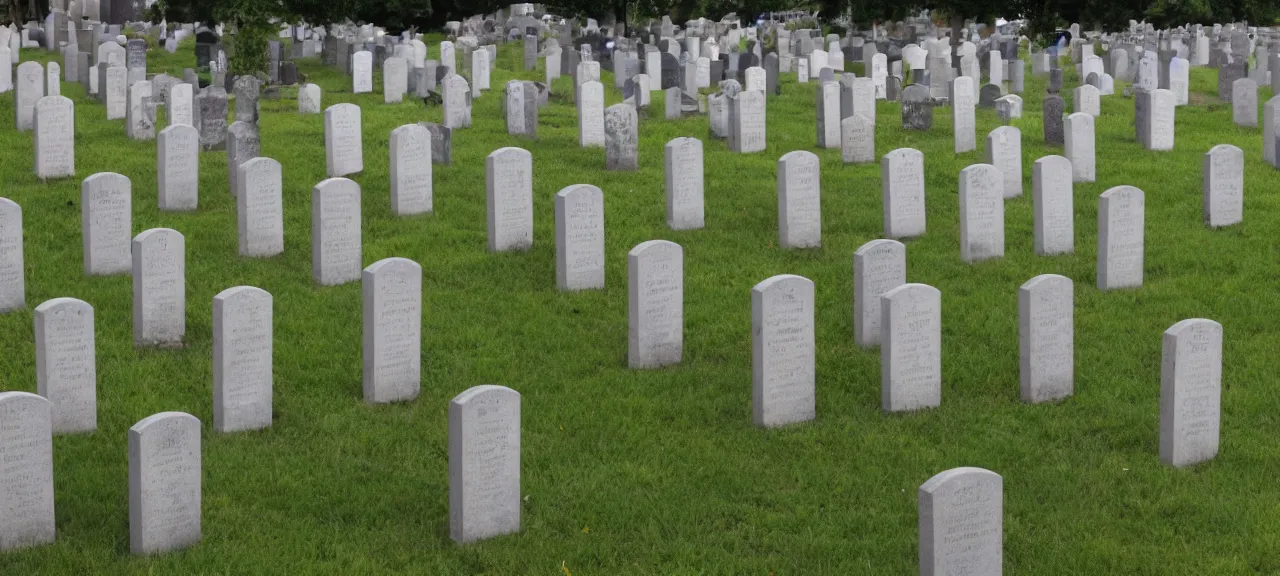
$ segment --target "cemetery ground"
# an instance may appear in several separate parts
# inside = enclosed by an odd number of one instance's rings
[[[897,103],[878,104],[876,156],[904,146],[924,151],[928,232],[907,243],[907,279],[942,291],[942,405],[905,415],[880,411],[880,352],[853,343],[852,254],[882,233],[880,165],[842,165],[839,150],[815,149],[814,85],[784,73],[783,95],[768,98],[768,150],[742,156],[709,137],[706,115],[666,121],[660,92],[640,120],[640,171],[606,172],[603,148],[579,148],[570,76],[557,79],[533,141],[505,135],[500,89],[508,78],[542,79],[542,71],[520,72],[520,47],[502,46],[490,93],[474,101],[473,127],[454,131],[452,166],[434,166],[434,215],[395,218],[388,202],[388,135],[401,124],[440,120],[441,110],[412,98],[385,106],[380,93],[352,95],[348,78],[312,58],[298,68],[323,88],[323,106],[352,101],[362,107],[365,172],[350,177],[362,186],[363,264],[398,255],[423,267],[422,392],[413,402],[367,406],[361,396],[361,285],[318,287],[311,273],[311,187],[326,178],[322,115],[298,115],[292,87],[262,102],[262,154],[283,163],[285,254],[264,260],[238,257],[235,202],[227,190],[225,152],[201,153],[199,210],[187,214],[157,210],[155,142],[134,141],[74,84],[62,84],[76,104],[76,178],[40,183],[32,171],[32,134],[0,129],[2,194],[24,207],[27,308],[0,316],[0,390],[36,391],[31,308],[52,297],[78,297],[96,308],[98,431],[54,438],[57,543],[0,554],[0,574],[765,574],[913,574],[917,569],[917,487],[935,474],[961,465],[987,468],[1004,477],[1004,562],[1008,574],[1263,574],[1280,572],[1280,353],[1280,240],[1280,175],[1262,161],[1260,130],[1235,127],[1230,105],[1217,103],[1215,70],[1192,69],[1193,105],[1177,109],[1175,151],[1147,152],[1132,138],[1133,99],[1105,96],[1097,124],[1097,181],[1075,185],[1075,255],[1039,257],[1032,250],[1031,165],[1039,157],[1063,151],[1043,145],[1040,105],[1046,78],[1028,75],[1022,129],[1024,195],[1006,202],[1006,256],[972,265],[960,261],[957,179],[961,168],[983,161],[983,136],[1000,124],[993,109],[977,110],[978,151],[953,155],[949,108],[937,107],[931,132],[903,132]],[[186,235],[187,333],[182,349],[135,349],[131,337],[131,277],[86,277],[82,271],[80,181],[106,170],[132,179],[133,232],[168,226]],[[522,394],[521,533],[462,546],[449,539],[448,400],[474,385],[507,385]],[[203,421],[203,540],[188,550],[148,557],[129,555],[127,429],[145,416],[168,410],[187,411]],[[783,272],[805,276],[816,283],[817,420],[770,431],[752,426],[751,287]],[[1179,320],[1200,317],[1224,326],[1221,450],[1215,460],[1181,471],[1158,461],[1161,333]],[[274,419],[270,429],[223,435],[212,431],[211,299],[238,284],[260,287],[274,296]],[[672,240],[685,248],[684,359],[661,371],[627,369],[627,250],[652,238]],[[1059,403],[1024,405],[1018,393],[1018,286],[1043,272],[1075,280],[1076,394]],[[556,290],[553,196],[566,185],[598,185],[605,194],[606,289],[571,293]],[[484,157],[502,146],[521,146],[533,152],[535,241],[528,253],[486,251]],[[1101,293],[1095,287],[1098,194],[1126,183],[1146,192],[1146,274],[1142,288]],[[776,161],[792,150],[814,150],[822,160],[822,248],[783,251],[777,245]],[[663,144],[681,135],[705,141],[706,228],[673,232],[664,223]],[[1244,223],[1215,231],[1202,222],[1202,155],[1219,143],[1246,151]],[[195,63],[188,43],[177,55],[150,50],[150,72],[177,74]],[[606,105],[622,101],[605,71]],[[13,118],[12,96],[0,99],[0,118]],[[1080,80],[1068,71],[1063,95],[1066,100]],[[45,52],[24,50],[21,59],[52,59]]]

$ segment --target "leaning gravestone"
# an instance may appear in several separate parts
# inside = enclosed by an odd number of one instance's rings
[[[213,406],[214,430],[222,433],[267,428],[272,424],[273,346],[273,302],[271,294],[256,287],[240,286],[222,291],[213,298]]]
[[[189,414],[180,412],[162,412],[143,419],[130,428],[128,433],[129,473],[129,505],[130,547],[133,554],[152,554],[182,549],[197,544],[201,538],[202,476],[200,420]]]
[[[926,232],[925,199],[924,158],[922,152],[909,148],[901,148],[892,151],[884,156],[881,163],[883,216],[884,234],[890,238],[901,238],[921,236]]]
[[[157,163],[158,208],[163,211],[185,211],[194,210],[198,207],[199,169],[199,133],[193,126],[182,124],[174,124],[159,132],[157,143]]]
[[[814,419],[816,411],[815,392],[816,376],[814,282],[801,276],[785,274],[765,279],[751,290],[752,314],[752,378],[753,418],[755,425],[770,428]]]
[[[391,131],[389,146],[390,150],[390,201],[393,214],[403,216],[431,213],[433,209],[432,138],[428,129],[418,124],[408,124]]]
[[[1074,247],[1072,163],[1062,156],[1050,155],[1037,159],[1033,165],[1033,219],[1034,253],[1043,256],[1074,253]]]
[[[49,401],[40,396],[25,392],[0,392],[0,460],[0,500],[5,514],[0,515],[0,552],[53,543],[56,536],[54,505],[53,426],[52,406]]]
[[[156,228],[142,232],[132,240],[133,326],[134,343],[136,347],[159,346],[180,346],[185,333],[186,324],[185,315],[186,292],[185,271],[185,238],[176,231],[164,228]]]
[[[0,313],[25,308],[25,287],[24,276],[22,211],[20,206],[7,198],[0,198]]]
[[[820,162],[816,154],[806,151],[793,151],[779,158],[777,169],[779,246],[783,248],[815,248],[821,246]]]
[[[683,291],[684,286],[683,263],[684,259],[682,246],[666,240],[651,240],[638,245],[628,253],[628,307],[629,331],[628,364],[633,369],[657,368],[681,362],[683,347]]]
[[[961,260],[970,263],[1004,256],[1005,246],[1004,188],[1002,172],[991,164],[973,164],[961,171],[959,189]]]
[[[1003,480],[998,474],[981,468],[961,467],[942,472],[921,485],[918,492],[919,563],[921,576],[948,576],[952,575],[995,576],[1002,574],[1003,535]]]
[[[363,171],[363,160],[361,110],[358,105],[347,103],[341,103],[329,107],[324,113],[326,162],[326,172],[329,177],[345,176]]]
[[[1164,332],[1162,350],[1159,453],[1162,463],[1180,468],[1213,459],[1218,454],[1221,423],[1222,340],[1223,328],[1219,323],[1205,319],[1188,319],[1177,323]]]
[[[362,271],[361,212],[361,190],[358,184],[346,178],[338,177],[326,179],[312,189],[312,258],[313,278],[316,283],[323,286],[333,286],[360,280]]]
[[[485,160],[488,249],[493,252],[529,250],[533,244],[533,214],[532,155],[528,150],[514,147],[503,147],[488,155]]]
[[[1244,153],[1239,147],[1224,144],[1215,146],[1203,156],[1203,215],[1206,224],[1211,227],[1227,226],[1242,222],[1244,178]]]
[[[421,368],[422,268],[415,261],[394,257],[381,260],[364,269],[362,274],[363,362],[363,395],[366,403],[386,403],[414,399],[420,392]]]
[[[244,162],[260,156],[261,143],[258,126],[252,123],[238,120],[229,126],[227,132],[227,147],[226,145],[229,188],[233,195],[238,192],[237,175],[238,169]]]
[[[598,187],[587,184],[575,184],[562,189],[555,197],[555,231],[557,288],[563,291],[573,291],[604,288],[605,280],[604,203],[603,193]]]
[[[38,179],[44,180],[75,175],[75,139],[74,104],[69,98],[61,96],[47,96],[36,102],[33,117],[35,160],[35,171]]]
[[[517,392],[503,386],[482,385],[470,388],[452,399],[449,406],[449,501],[450,535],[455,542],[464,544],[491,537],[519,532],[522,500],[520,492],[521,414],[521,397]]]
[[[1104,192],[1099,198],[1098,221],[1097,285],[1099,290],[1140,287],[1143,281],[1144,241],[1144,192],[1134,186],[1116,186]]]
[[[1056,400],[1072,395],[1074,388],[1074,311],[1073,282],[1068,277],[1052,274],[1043,274],[1031,279],[1020,287],[1018,291],[1020,363],[1020,395],[1023,402],[1034,403]]]
[[[999,169],[1003,177],[1003,195],[1005,199],[1019,197],[1023,194],[1022,179],[1022,163],[1021,134],[1018,128],[1010,126],[1002,126],[995,129],[987,136],[985,144],[985,161]]]
[[[96,374],[96,352],[94,326],[94,310],[88,303],[74,298],[55,298],[38,305],[34,311],[35,350],[38,394],[52,403],[52,433],[62,434],[94,431],[97,427]]]
[[[941,396],[941,310],[940,293],[936,288],[923,284],[907,283],[890,290],[881,295],[881,342],[882,409],[888,412],[909,411],[940,406]]]
[[[885,293],[906,283],[906,254],[904,245],[894,240],[878,239],[866,243],[855,251],[853,263],[854,277],[854,342],[865,349],[881,345],[881,298]]]
[[[672,140],[664,146],[665,185],[666,195],[666,218],[668,226],[674,230],[701,229],[704,225],[704,173],[703,144],[696,138],[680,137]]]
[[[92,175],[84,180],[81,188],[82,232],[85,275],[107,275],[128,273],[131,269],[132,209],[131,202],[131,180],[119,174],[105,172]]]
[[[918,84],[914,84],[903,89],[902,94],[902,125],[904,130],[930,130],[933,121],[932,99],[929,88]]]
[[[1068,116],[1065,121],[1064,134],[1065,156],[1070,160],[1072,169],[1072,181],[1077,182],[1093,182],[1096,177],[1096,171],[1094,117],[1088,113],[1078,112]]]

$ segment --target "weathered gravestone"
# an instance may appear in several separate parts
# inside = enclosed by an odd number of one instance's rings
[[[431,133],[426,127],[416,124],[408,124],[391,131],[389,144],[390,154],[390,201],[393,214],[404,216],[428,213],[433,212],[433,150]]]
[[[1072,395],[1074,388],[1074,311],[1073,282],[1068,277],[1052,274],[1043,274],[1031,279],[1020,287],[1018,293],[1019,327],[1020,395],[1023,402],[1034,403],[1056,400]]]
[[[881,342],[881,298],[885,293],[906,283],[906,250],[903,244],[895,240],[877,239],[863,245],[855,251],[853,260],[854,284],[854,340],[857,345],[866,348],[879,346]]]
[[[1213,459],[1218,454],[1221,423],[1222,352],[1223,328],[1219,323],[1205,319],[1188,319],[1176,323],[1163,333],[1161,372],[1159,453],[1161,461],[1168,465],[1181,468]]]
[[[933,113],[933,103],[929,88],[921,85],[912,85],[905,88],[902,93],[902,126],[904,130],[928,130],[932,127]]]
[[[607,108],[604,113],[605,150],[606,154],[606,170],[619,171],[629,171],[638,170],[639,166],[638,161],[639,146],[638,137],[638,122],[636,108],[621,102]]]
[[[1066,119],[1064,128],[1065,142],[1065,156],[1070,160],[1072,169],[1072,181],[1077,182],[1094,182],[1096,175],[1094,116],[1082,112],[1078,112],[1070,115]]]
[[[952,97],[952,106],[954,141],[954,152],[958,154],[974,150],[976,146],[976,118],[973,97],[973,78],[962,76],[953,80]]]
[[[9,391],[0,393],[0,458],[0,500],[5,514],[0,515],[0,552],[53,543],[56,537],[54,505],[53,454],[53,407],[48,399],[26,392]]]
[[[1246,77],[1247,57],[1246,59],[1219,67],[1218,72],[1218,99],[1224,102],[1232,102],[1234,84],[1236,80],[1242,79]]]
[[[153,87],[150,81],[135,81],[128,89],[128,100],[125,113],[126,127],[126,133],[129,138],[136,140],[153,140],[155,136],[155,109],[153,95]]]
[[[326,109],[324,114],[326,162],[326,172],[328,177],[337,177],[362,172],[364,168],[363,159],[361,109],[356,104],[343,103],[333,105]]]
[[[361,190],[358,184],[346,178],[336,177],[323,180],[312,189],[312,258],[313,278],[316,283],[323,286],[334,286],[361,279],[362,261],[361,222]]]
[[[33,115],[35,170],[38,179],[44,180],[75,175],[75,139],[74,104],[69,98],[61,96],[46,96],[36,103]]]
[[[730,126],[729,141],[730,150],[739,153],[750,153],[762,151],[766,148],[766,123],[765,98],[763,92],[749,91],[743,91],[730,101],[729,122]]]
[[[212,86],[203,90],[195,99],[197,111],[195,119],[197,123],[195,127],[200,131],[202,149],[208,151],[225,149],[226,144],[227,114],[228,102],[225,88],[217,86]]]
[[[256,287],[240,286],[222,291],[213,298],[213,406],[214,430],[223,433],[266,428],[272,424],[273,350],[273,302],[271,294]]]
[[[1104,192],[1099,198],[1098,219],[1097,285],[1099,290],[1140,287],[1143,281],[1144,241],[1144,192],[1134,186],[1116,186]]]
[[[961,259],[969,263],[1005,256],[1004,188],[1003,175],[998,168],[989,164],[975,164],[961,170],[959,188]]]
[[[133,304],[133,329],[135,346],[180,346],[185,332],[185,239],[179,232],[169,229],[157,228],[145,231],[134,238],[132,245]]]
[[[793,151],[779,158],[777,169],[777,177],[779,246],[783,248],[815,248],[821,246],[821,200],[820,162],[816,154],[806,151]]]
[[[506,130],[509,135],[521,135],[533,138],[537,137],[538,115],[538,103],[537,90],[533,83],[517,80],[510,80],[505,87],[505,114]]]
[[[184,211],[195,210],[198,205],[199,173],[199,154],[200,144],[198,131],[190,125],[176,124],[166,128],[159,133],[157,143],[157,172],[158,206],[161,211]]]
[[[555,197],[556,276],[558,290],[573,291],[605,288],[604,194],[598,187],[587,184],[575,184],[562,189]]]
[[[503,386],[482,385],[470,388],[452,399],[449,406],[449,501],[450,535],[455,542],[464,544],[491,537],[519,532],[521,505],[520,483],[521,423],[521,397],[517,392]]]
[[[986,84],[981,87],[979,92],[978,107],[983,108],[994,108],[996,100],[1003,96],[1000,86],[993,84]]]
[[[1042,116],[1044,140],[1046,145],[1053,146],[1063,146],[1065,140],[1063,120],[1063,114],[1065,110],[1065,104],[1061,97],[1051,94],[1042,100]]]
[[[421,369],[422,269],[416,262],[403,258],[393,257],[381,260],[364,269],[362,276],[363,394],[365,403],[386,403],[414,399],[420,392]]]
[[[132,226],[131,181],[123,175],[105,172],[92,175],[82,182],[81,198],[84,271],[86,275],[107,275],[128,273],[132,268],[131,251]]]
[[[280,254],[284,252],[282,184],[282,168],[278,161],[264,156],[247,160],[238,167],[237,179],[236,202],[239,245],[239,255],[246,257],[268,257]]]
[[[445,125],[427,122],[421,122],[417,124],[427,129],[431,136],[431,159],[434,164],[451,165],[452,137],[452,129]]]
[[[664,147],[664,158],[666,202],[666,218],[668,226],[674,230],[701,229],[704,225],[704,172],[703,145],[701,141],[695,138],[679,137],[668,142]]]
[[[822,82],[816,92],[817,142],[817,148],[838,148],[841,144],[840,119],[840,106],[841,88],[838,82]],[[750,82],[747,87],[750,89]]]
[[[921,576],[944,576],[964,574],[975,576],[997,576],[1002,574],[1003,534],[1003,480],[998,474],[981,468],[961,467],[942,472],[921,485],[918,492],[919,563]]]
[[[1073,98],[1074,108],[1076,113],[1085,113],[1095,118],[1100,116],[1101,108],[1101,102],[1099,92],[1097,88],[1091,85],[1083,85],[1076,88],[1073,92]]]
[[[1008,126],[1002,126],[993,130],[988,135],[985,142],[985,161],[999,169],[1003,177],[1003,198],[1013,198],[1021,196],[1023,192],[1022,179],[1022,161],[1021,134],[1019,128]]]
[[[7,198],[0,198],[0,313],[14,311],[25,307],[25,287],[24,276],[22,211],[20,206]]]
[[[882,409],[888,412],[909,411],[940,406],[941,396],[941,308],[940,293],[936,288],[924,284],[908,283],[886,291],[881,297],[881,355]]]
[[[777,427],[814,419],[816,412],[815,390],[816,370],[814,302],[814,282],[801,276],[785,274],[765,279],[751,290],[752,318],[752,377],[753,419],[756,426]]]
[[[1203,156],[1203,215],[1206,224],[1211,227],[1227,226],[1242,222],[1244,181],[1244,153],[1239,147],[1225,144],[1215,146]]]
[[[202,477],[200,420],[189,414],[180,412],[162,412],[143,419],[131,427],[128,434],[129,472],[129,519],[130,547],[133,554],[153,554],[182,549],[195,545],[201,539]]]
[[[44,302],[34,309],[34,322],[37,387],[39,395],[49,400],[52,408],[52,431],[56,434],[88,432],[97,429],[96,374],[96,351],[94,325],[94,310],[88,303],[74,298],[55,298]]]
[[[453,129],[471,127],[471,104],[469,86],[467,80],[456,74],[451,74],[442,79],[443,125]]]
[[[241,75],[234,80],[233,91],[235,98],[235,121],[256,124],[260,117],[259,101],[260,95],[260,82],[256,77],[249,75]]]
[[[166,95],[165,104],[168,126],[185,125],[194,127],[193,90],[192,85],[185,83],[171,85]]]
[[[387,58],[383,66],[383,86],[384,104],[398,103],[402,101],[405,93],[408,89],[408,63],[402,58]]]
[[[681,362],[683,347],[683,295],[684,281],[683,268],[684,254],[680,245],[664,240],[651,240],[639,244],[628,253],[628,309],[629,327],[628,366],[633,369],[659,368]]]
[[[238,193],[238,185],[237,181],[238,169],[244,162],[260,156],[261,143],[259,131],[257,125],[249,122],[236,121],[229,126],[227,132],[227,147],[226,145],[229,189],[233,195]]]
[[[1033,165],[1033,221],[1034,253],[1042,256],[1074,253],[1074,247],[1072,163],[1062,156],[1050,155],[1037,159]]]
[[[1254,80],[1247,78],[1242,78],[1234,81],[1232,89],[1232,97],[1233,121],[1238,126],[1254,128],[1258,127],[1258,88]]]

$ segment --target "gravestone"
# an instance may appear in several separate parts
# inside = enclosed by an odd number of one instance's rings
[[[74,104],[69,98],[61,96],[45,96],[35,104],[33,116],[35,168],[37,178],[43,180],[75,176],[75,137]]]
[[[452,129],[447,126],[440,124],[425,122],[421,122],[417,125],[423,126],[431,133],[431,159],[433,163],[447,166],[451,165],[452,137]]]
[[[235,121],[257,124],[260,116],[259,102],[260,92],[260,82],[255,76],[243,75],[236,78],[232,89],[235,97]]]
[[[141,555],[159,553],[183,549],[197,544],[201,540],[202,476],[200,420],[189,414],[180,412],[162,412],[143,419],[131,427],[128,434],[129,474],[129,527],[131,553]]]
[[[916,130],[923,131],[931,128],[933,118],[932,99],[929,89],[922,85],[914,84],[902,89],[902,130]]]
[[[199,155],[200,145],[198,132],[192,125],[176,124],[166,128],[159,133],[157,143],[157,172],[158,208],[163,211],[186,211],[195,210],[198,205],[199,175]]]
[[[636,108],[621,102],[606,109],[604,115],[605,148],[606,154],[606,170],[619,171],[633,171],[639,169],[638,158],[639,149],[638,134],[638,122]]]
[[[577,108],[579,145],[583,147],[605,147],[604,109],[604,92],[603,85],[596,81],[587,81],[578,86]]]
[[[971,151],[976,148],[976,121],[973,97],[973,79],[966,76],[960,76],[953,81],[952,96],[952,106],[954,141],[954,152],[958,154]]]
[[[155,228],[142,232],[132,240],[133,314],[133,328],[135,347],[159,346],[163,347],[180,346],[185,332],[185,238],[176,231],[164,228]]]
[[[1225,144],[1215,146],[1203,156],[1203,215],[1206,224],[1211,227],[1227,226],[1242,222],[1244,182],[1244,153],[1239,147]]]
[[[392,57],[387,59],[383,66],[383,76],[382,74],[384,103],[390,104],[402,102],[404,94],[408,89],[408,66],[405,59]]]
[[[965,262],[971,263],[1004,256],[1005,246],[1004,188],[1003,175],[999,169],[989,164],[972,164],[961,171],[959,187],[961,259]]]
[[[1074,108],[1076,113],[1084,113],[1096,118],[1100,116],[1101,108],[1101,104],[1099,92],[1097,88],[1088,84],[1077,87],[1073,92],[1073,98]]]
[[[94,327],[94,310],[88,303],[74,298],[55,298],[44,302],[34,309],[34,322],[37,387],[39,395],[50,400],[52,412],[52,432],[56,434],[90,432],[97,429],[96,374],[96,351]],[[7,532],[0,528],[0,534]]]
[[[167,120],[170,127],[180,125],[194,126],[193,92],[192,85],[184,83],[171,85],[166,96],[165,105]]]
[[[507,81],[504,92],[506,132],[510,135],[521,135],[536,139],[538,122],[538,111],[537,92],[532,83],[518,80]]]
[[[889,290],[881,295],[881,355],[882,409],[887,412],[911,411],[939,406],[941,398],[941,306],[940,293],[936,288],[924,284],[908,283]]]
[[[45,96],[45,84],[44,69],[39,62],[27,61],[18,65],[14,85],[14,98],[15,122],[18,132],[32,131],[34,124],[34,113],[36,103]]]
[[[1222,353],[1223,328],[1220,324],[1211,320],[1197,318],[1180,321],[1164,332],[1162,346],[1161,373],[1159,454],[1161,462],[1179,469],[1212,459],[1218,454],[1221,423]]]
[[[334,104],[326,109],[324,114],[326,163],[326,173],[330,178],[363,172],[362,124],[360,106],[348,103]]]
[[[827,149],[841,147],[840,106],[841,88],[839,83],[833,82],[825,82],[820,84],[816,92],[817,100],[816,104],[817,126],[817,147]]]
[[[979,95],[978,107],[983,108],[994,108],[996,100],[1003,96],[1000,86],[993,84],[987,84],[980,87]]]
[[[299,88],[298,95],[298,112],[301,114],[317,114],[321,112],[321,88],[317,85],[308,83]]]
[[[604,199],[603,193],[598,187],[587,184],[569,185],[556,194],[555,203],[556,276],[558,290],[573,291],[605,288],[605,274]]]
[[[1143,281],[1144,240],[1144,192],[1134,186],[1116,186],[1104,192],[1099,198],[1098,219],[1097,285],[1100,290],[1140,287]]]
[[[730,101],[729,124],[730,122],[729,147],[731,151],[739,153],[750,153],[762,151],[766,148],[766,121],[765,98],[763,92],[744,91]]]
[[[0,552],[53,543],[56,537],[54,491],[53,438],[54,424],[53,405],[43,397],[25,392],[8,391],[0,394],[0,461],[4,464],[0,469],[0,501],[3,505],[4,515],[0,516]]]
[[[942,472],[921,485],[918,492],[919,563],[921,576],[943,576],[964,574],[976,576],[1002,575],[1003,535],[1003,480],[998,474],[981,468],[961,467]]]
[[[467,80],[456,74],[451,74],[442,79],[443,125],[452,129],[471,127],[471,100],[469,86]]]
[[[212,86],[203,90],[195,100],[198,111],[195,119],[198,123],[195,127],[200,131],[202,148],[207,151],[224,150],[226,145],[227,114],[228,102],[224,87]]]
[[[778,217],[778,230],[779,246],[783,248],[816,248],[821,246],[821,197],[820,162],[816,154],[806,151],[793,151],[779,158],[777,169]]]
[[[856,115],[862,115],[869,119],[873,126],[877,120],[876,110],[875,87],[874,82],[868,78],[851,78],[846,89],[842,89],[841,98],[841,119]],[[845,103],[849,104],[846,111]]]
[[[1232,102],[1233,90],[1235,81],[1246,77],[1247,56],[1245,60],[1224,65],[1218,68],[1218,99],[1228,103]]]
[[[1174,144],[1175,100],[1173,94],[1168,90],[1156,90],[1149,93],[1150,100],[1143,123],[1146,130],[1145,146],[1148,150],[1161,151],[1173,150]]]
[[[240,257],[269,257],[284,253],[283,227],[282,168],[278,161],[264,156],[247,160],[238,167],[237,179],[236,204]]]
[[[56,96],[61,94],[61,80],[62,74],[60,65],[56,62],[51,62],[46,63],[46,81],[45,96]]]
[[[1057,400],[1073,395],[1074,385],[1074,300],[1072,279],[1054,274],[1044,274],[1035,277],[1023,284],[1018,291],[1019,329],[1020,395],[1023,402],[1036,403]]]
[[[105,172],[92,175],[84,180],[81,187],[82,235],[85,275],[106,275],[127,273],[132,269],[131,248],[132,229],[131,180],[119,174]]]
[[[1035,254],[1043,256],[1074,253],[1074,247],[1072,163],[1062,156],[1051,155],[1037,159],[1033,165],[1033,229]]]
[[[875,163],[875,127],[873,121],[861,114],[854,114],[840,122],[841,136],[842,161],[847,164]]]
[[[664,158],[667,225],[674,230],[701,229],[704,225],[704,173],[703,144],[698,138],[678,137],[668,142],[664,147]]]
[[[256,287],[238,286],[223,291],[213,297],[213,406],[214,430],[223,433],[266,428],[272,425],[273,345],[273,300],[271,294]]]
[[[361,221],[361,190],[358,184],[346,178],[334,177],[321,182],[312,189],[312,257],[313,279],[319,285],[332,286],[356,281],[361,278],[362,262]]]
[[[681,362],[683,346],[683,332],[684,254],[680,245],[664,240],[651,240],[639,244],[628,253],[628,366],[633,369],[660,368]]]
[[[416,124],[408,124],[391,131],[389,144],[390,154],[389,170],[390,174],[390,200],[392,212],[399,216],[404,216],[429,213],[433,212],[433,150],[431,133],[426,127]]]
[[[152,83],[144,80],[135,82],[129,86],[127,107],[125,112],[126,132],[129,138],[137,140],[153,140],[155,136],[155,110]]]
[[[752,319],[752,378],[753,418],[755,425],[770,428],[813,420],[816,414],[815,388],[816,372],[814,282],[801,276],[782,274],[762,281],[751,289]]]
[[[1187,60],[1180,58],[1175,58],[1170,62],[1169,69],[1169,89],[1174,93],[1177,105],[1187,105],[1189,102],[1189,75],[1190,65]]]
[[[1042,119],[1045,144],[1051,146],[1063,146],[1065,139],[1063,114],[1065,110],[1065,104],[1061,97],[1054,95],[1048,95],[1042,102]]]
[[[882,317],[881,298],[885,293],[906,283],[906,250],[903,244],[894,240],[878,239],[865,243],[855,251],[853,260],[854,282],[854,342],[865,349],[881,345],[881,323]]]
[[[924,157],[922,152],[909,148],[900,148],[890,152],[883,157],[881,164],[883,216],[884,234],[890,238],[901,238],[921,236],[926,232]]]
[[[1003,195],[1005,199],[1019,197],[1023,194],[1022,177],[1022,163],[1021,134],[1019,128],[1008,126],[1001,126],[991,131],[985,140],[985,157],[986,163],[995,166],[1001,173],[1003,177]]]
[[[362,303],[363,395],[365,402],[372,404],[411,400],[419,395],[421,375],[422,268],[410,259],[393,257],[380,260],[364,269],[362,276]]]
[[[664,91],[664,111],[666,120],[678,120],[681,115],[681,105],[682,93],[681,89],[677,87],[673,87]]]
[[[230,192],[234,195],[238,192],[239,187],[237,181],[238,169],[244,162],[260,156],[261,143],[259,131],[256,124],[238,120],[230,125],[227,130],[227,164],[229,175],[228,180]]]
[[[529,250],[533,244],[533,215],[532,154],[523,148],[505,147],[497,150],[487,156],[485,162],[488,249],[493,252]]]
[[[22,211],[20,206],[7,198],[0,198],[0,313],[18,310],[25,307],[25,293],[23,249],[23,232]]]
[[[1258,127],[1258,88],[1254,80],[1247,78],[1242,78],[1234,81],[1232,91],[1233,95],[1231,100],[1233,112],[1233,121],[1238,126],[1253,128]]]
[[[1071,162],[1073,182],[1095,182],[1096,174],[1094,116],[1082,112],[1078,112],[1066,117],[1064,130],[1065,138],[1065,155]]]
[[[503,386],[482,385],[470,388],[452,399],[449,406],[449,502],[450,536],[456,543],[465,544],[486,538],[519,532],[522,499],[520,494],[521,414],[521,397],[517,392]]]
[[[351,55],[350,59],[351,63],[352,89],[353,94],[372,93],[373,89],[373,82],[372,78],[373,66],[373,55],[370,51],[360,50]]]

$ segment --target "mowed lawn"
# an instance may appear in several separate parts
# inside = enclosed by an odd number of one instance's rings
[[[424,267],[422,394],[412,402],[370,407],[361,397],[361,286],[317,287],[311,278],[311,187],[326,178],[322,115],[297,115],[293,87],[262,103],[262,153],[283,163],[286,253],[269,259],[240,258],[224,152],[202,153],[200,210],[190,214],[157,211],[155,142],[135,142],[73,83],[62,88],[76,103],[76,178],[40,184],[33,175],[32,135],[12,130],[12,95],[0,99],[0,193],[24,208],[27,309],[0,316],[0,390],[36,391],[31,309],[47,299],[70,295],[96,308],[99,429],[94,434],[54,438],[57,544],[0,555],[0,574],[738,574],[916,574],[918,486],[935,474],[957,466],[985,467],[1004,476],[1004,555],[1007,574],[1268,574],[1280,570],[1280,175],[1263,162],[1261,130],[1235,127],[1230,106],[1216,102],[1216,70],[1192,69],[1193,106],[1178,108],[1175,151],[1149,153],[1133,140],[1133,99],[1105,96],[1097,129],[1097,183],[1075,185],[1075,255],[1039,258],[1032,251],[1031,165],[1037,158],[1063,151],[1043,145],[1040,106],[1046,79],[1028,77],[1022,130],[1024,196],[1006,202],[1006,257],[973,265],[960,262],[957,181],[960,169],[983,160],[983,138],[1000,123],[992,109],[978,110],[978,151],[954,155],[949,108],[937,108],[931,132],[902,132],[898,104],[879,103],[876,153],[913,146],[926,154],[928,233],[907,244],[908,278],[942,291],[943,395],[940,409],[891,416],[880,410],[880,355],[853,344],[852,254],[882,232],[880,166],[842,166],[839,150],[816,150],[814,89],[784,73],[783,96],[768,99],[768,151],[741,156],[709,137],[706,116],[663,120],[661,92],[640,119],[640,171],[605,172],[603,148],[579,149],[570,77],[557,80],[533,141],[505,135],[501,89],[507,78],[542,79],[543,72],[521,70],[521,49],[502,47],[491,91],[475,101],[472,128],[454,132],[453,166],[435,166],[435,215],[398,219],[389,211],[388,136],[400,124],[441,120],[441,109],[411,98],[390,106],[377,94],[351,95],[350,79],[310,58],[299,70],[323,88],[323,105],[354,102],[363,109],[363,248],[365,265],[397,255]],[[83,276],[79,180],[101,170],[122,173],[133,182],[133,231],[169,226],[187,237],[187,333],[183,350],[135,350],[131,338],[131,278]],[[522,532],[460,547],[448,536],[448,400],[471,386],[494,383],[522,393]],[[128,554],[127,429],[145,416],[169,410],[190,412],[203,422],[203,541],[189,550],[150,558]],[[752,426],[750,290],[757,282],[788,272],[816,283],[817,420],[770,431]],[[212,432],[211,297],[238,284],[260,287],[275,296],[274,423],[267,431],[222,435]],[[1210,463],[1179,471],[1158,460],[1161,334],[1178,320],[1210,318],[1224,325],[1221,453]],[[658,371],[627,370],[627,251],[652,238],[672,240],[685,249],[685,350],[682,364]],[[1043,272],[1075,280],[1077,394],[1059,403],[1030,406],[1019,401],[1017,288]],[[553,196],[579,182],[605,191],[607,289],[573,294],[556,291]],[[484,156],[503,146],[525,146],[534,157],[535,241],[530,252],[493,254],[486,251]],[[1125,183],[1146,191],[1146,276],[1141,289],[1102,293],[1096,289],[1097,196]],[[777,247],[776,165],[792,150],[815,150],[822,160],[823,248],[791,252]],[[663,144],[681,135],[705,140],[706,228],[675,233],[664,225]],[[1217,143],[1241,146],[1246,158],[1244,224],[1212,231],[1202,223],[1202,157]],[[151,72],[179,73],[195,61],[189,42],[178,55],[149,51]],[[606,104],[622,101],[605,71]],[[22,59],[51,59],[44,52],[23,50]]]

